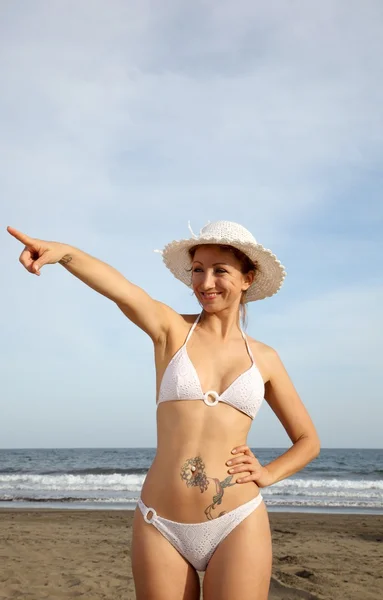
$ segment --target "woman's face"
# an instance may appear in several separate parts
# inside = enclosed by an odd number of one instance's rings
[[[240,302],[242,292],[248,289],[252,282],[254,277],[254,273],[242,274],[239,260],[230,251],[226,251],[215,245],[202,245],[197,247],[192,262],[192,286],[195,294],[200,303],[206,311],[213,312],[221,310],[232,304]]]

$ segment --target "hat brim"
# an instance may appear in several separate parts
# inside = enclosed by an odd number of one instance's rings
[[[248,302],[262,299],[270,297],[279,291],[286,275],[286,271],[281,263],[273,253],[258,243],[247,243],[240,240],[227,239],[221,238],[217,239],[198,237],[198,239],[191,238],[186,240],[175,240],[166,245],[162,253],[162,257],[166,266],[173,274],[178,279],[189,287],[192,287],[190,267],[191,269],[191,259],[189,253],[190,248],[197,245],[213,244],[218,245],[227,245],[232,246],[240,250],[250,258],[257,267],[254,281],[245,293],[244,302]]]

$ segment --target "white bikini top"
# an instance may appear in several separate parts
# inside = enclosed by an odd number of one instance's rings
[[[203,400],[207,406],[214,406],[221,402],[228,404],[246,414],[254,420],[264,397],[264,383],[260,372],[255,365],[253,355],[249,346],[245,333],[241,330],[247,349],[252,361],[251,367],[234,380],[226,390],[220,395],[214,390],[203,391],[196,370],[187,353],[186,345],[201,317],[201,313],[192,326],[183,345],[171,359],[166,369],[161,382],[157,407],[161,402],[179,400]],[[209,398],[214,398],[213,402]]]

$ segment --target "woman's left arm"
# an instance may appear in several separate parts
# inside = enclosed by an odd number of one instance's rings
[[[270,347],[267,347],[267,363],[269,374],[269,380],[265,386],[265,399],[282,424],[293,444],[289,449],[276,459],[267,464],[262,466],[247,446],[239,446],[233,449],[233,454],[238,457],[230,459],[230,466],[238,465],[232,472],[239,473],[246,470],[251,470],[252,474],[238,479],[237,483],[245,483],[249,481],[255,481],[259,487],[266,487],[286,478],[300,470],[320,454],[320,441],[313,423],[292,382],[277,352]],[[244,456],[237,456],[242,452]]]
[[[271,481],[270,485],[290,476],[300,470],[320,454],[320,441],[313,423],[290,378],[277,352],[270,348],[268,356],[270,378],[265,387],[265,399],[283,426],[293,444],[285,453],[265,466],[269,474]]]

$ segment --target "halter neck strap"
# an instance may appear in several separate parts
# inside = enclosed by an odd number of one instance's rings
[[[186,345],[190,338],[195,328],[201,317],[202,313],[200,313],[190,329],[189,332],[185,341],[185,345]]]
[[[241,333],[246,345],[248,353],[251,359],[253,364],[254,364],[254,359],[253,354],[251,350],[250,346],[248,342],[247,337],[245,333],[241,327]]]
[[[253,364],[254,364],[254,357],[247,339],[247,337],[245,333],[242,328],[241,326],[240,329],[243,338],[245,342],[248,353],[251,359]],[[190,329],[186,339],[184,345],[186,345],[195,329],[202,316],[202,311],[198,316],[197,318]]]

